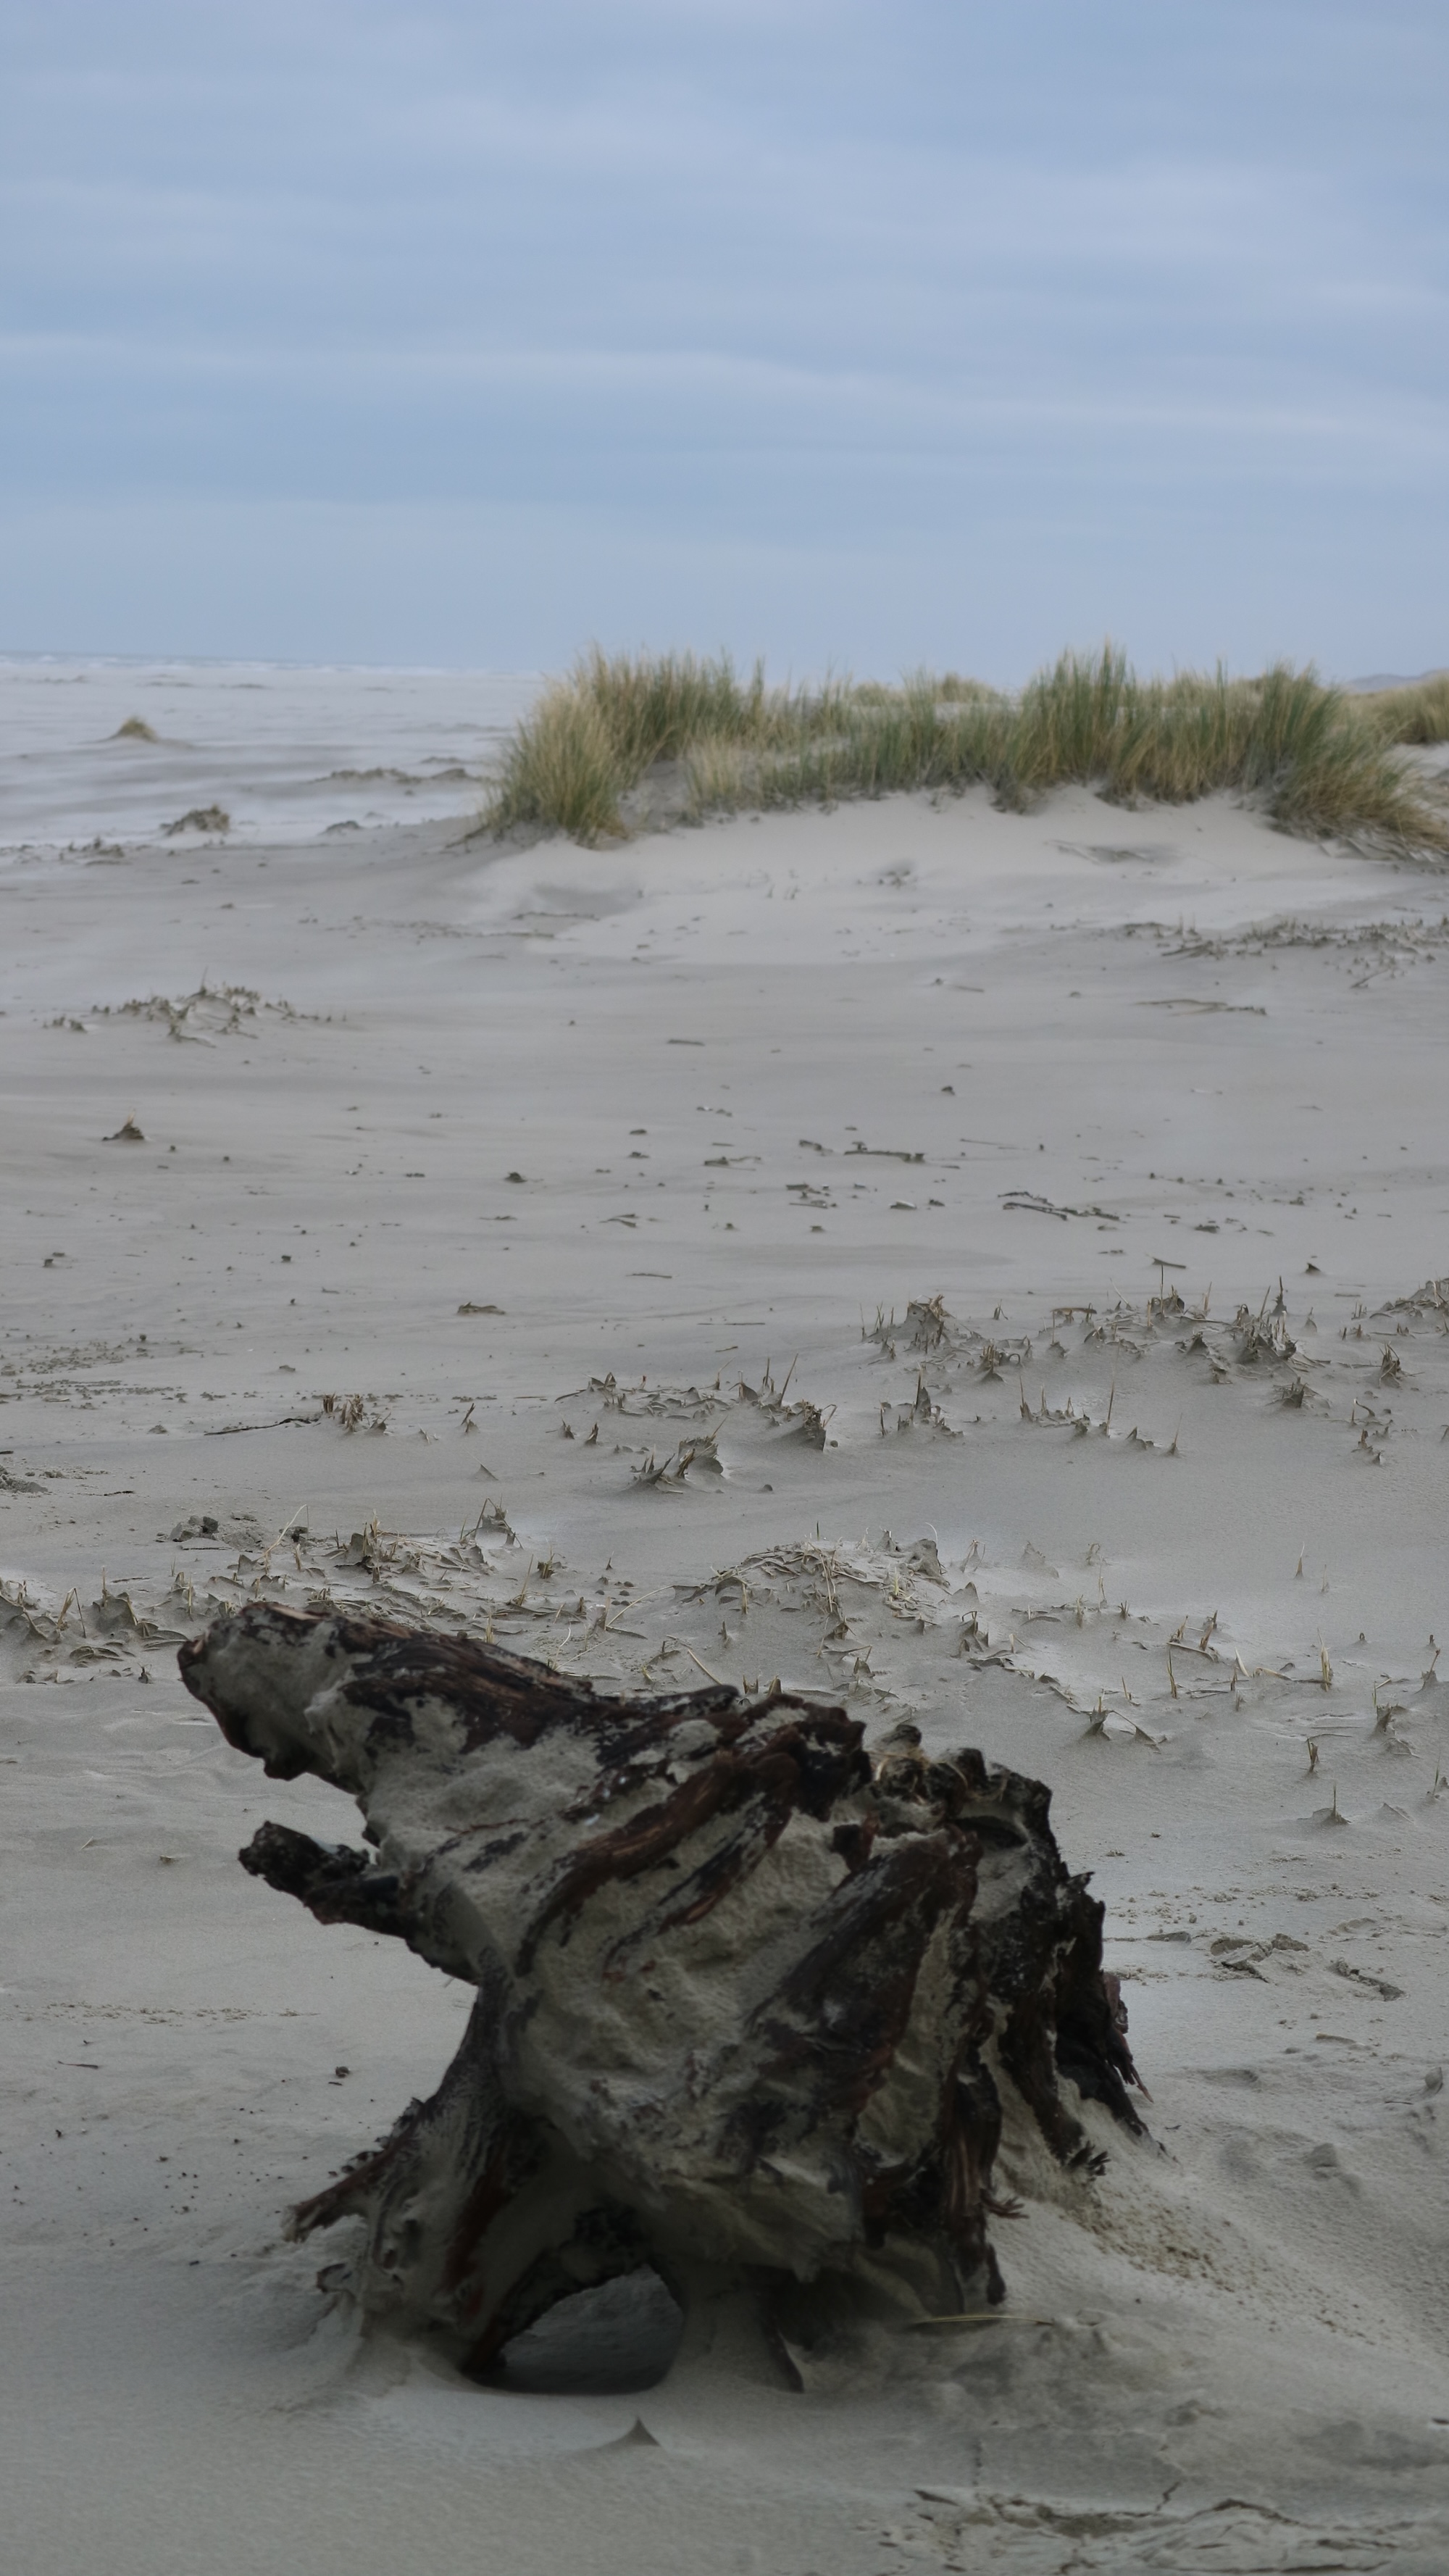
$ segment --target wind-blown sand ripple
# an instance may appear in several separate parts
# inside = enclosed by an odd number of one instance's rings
[[[372,2570],[450,2552],[504,2572],[938,2567],[1437,2567],[1449,2501],[1442,2090],[1449,1754],[1444,1509],[1449,1450],[1449,1237],[1441,880],[1286,840],[1231,804],[1113,816],[1076,791],[1030,818],[908,800],[653,837],[606,853],[496,850],[433,828],[234,853],[136,847],[9,870],[0,1049],[8,1114],[0,1448],[0,1729],[11,1817],[4,2009],[11,2065],[7,2517],[26,2568]],[[258,1785],[181,1690],[174,1651],[225,1604],[333,1601],[498,1641],[632,1688],[775,1679],[1048,1779],[1068,1862],[1095,1871],[1154,2131],[1089,2186],[1039,2172],[1024,2131],[1002,2151],[1032,2189],[1009,2237],[1010,2320],[820,2355],[815,2386],[788,2400],[721,2349],[650,2387],[554,2395],[480,2391],[352,2330],[278,2223],[447,2063],[468,1994],[360,1932],[318,1929],[235,1866],[264,1813],[327,1838],[349,1831],[342,1802],[310,1783]]]

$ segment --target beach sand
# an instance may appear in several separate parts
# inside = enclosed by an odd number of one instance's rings
[[[4,2556],[18,2576],[343,2576],[465,2565],[485,2576],[876,2576],[889,2569],[1440,2569],[1449,2545],[1448,1982],[1449,1492],[1449,887],[1443,875],[1287,839],[1232,802],[1128,813],[1073,790],[1028,816],[908,799],[653,835],[607,850],[493,847],[445,821],[282,845],[128,844],[20,856],[0,878],[4,1202],[0,1428],[0,1754],[5,1784]],[[787,2393],[741,2352],[695,2352],[652,2387],[475,2388],[414,2348],[357,2334],[281,2218],[442,2074],[469,1996],[392,1944],[318,1924],[235,1864],[263,1815],[353,1840],[354,1811],[316,1783],[266,1783],[183,1692],[174,1652],[220,1608],[266,1590],[470,1631],[647,1689],[716,1676],[832,1690],[877,1733],[899,1717],[1047,1780],[1068,1861],[1093,1872],[1150,2102],[1148,2142],[1110,2130],[1100,2180],[1059,2175],[1016,2122],[999,2168],[1023,2207],[994,2231],[1010,2294],[1000,2323],[882,2340]]]

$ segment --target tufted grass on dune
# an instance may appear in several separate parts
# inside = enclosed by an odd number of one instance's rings
[[[1449,853],[1449,817],[1395,746],[1449,739],[1449,679],[1357,699],[1321,683],[1312,671],[1279,666],[1253,679],[1185,672],[1165,681],[1140,679],[1110,644],[1094,657],[1067,653],[1012,699],[968,678],[915,673],[895,687],[832,680],[812,689],[767,686],[761,663],[742,679],[728,657],[607,655],[596,647],[548,691],[514,733],[482,822],[496,832],[519,825],[562,831],[587,844],[626,833],[622,800],[662,764],[677,764],[689,818],[923,790],[941,795],[986,783],[1002,806],[1021,811],[1058,784],[1089,784],[1111,802],[1185,802],[1222,790],[1255,798],[1285,830]]]
[[[1449,671],[1441,671],[1401,687],[1369,693],[1358,701],[1368,717],[1381,727],[1384,739],[1395,743],[1428,746],[1449,740]]]

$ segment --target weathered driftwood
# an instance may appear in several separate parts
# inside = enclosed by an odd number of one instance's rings
[[[179,1655],[186,1685],[273,1777],[313,1772],[357,1798],[371,1850],[332,1848],[270,1823],[241,1855],[244,1867],[331,1921],[391,1933],[478,1992],[462,2045],[435,2096],[411,2105],[384,2142],[293,2215],[295,2234],[359,2216],[366,2239],[348,2277],[363,2308],[430,2331],[473,2372],[564,2295],[651,2263],[685,2304],[732,2281],[769,2298],[794,2279],[919,2316],[1005,2295],[987,2227],[1006,2088],[1015,2088],[1057,2160],[1083,2165],[1092,2153],[1061,2076],[1136,2131],[1124,2013],[1101,1964],[1101,1907],[1065,1869],[1048,1825],[1049,1791],[968,1751],[927,1759],[904,1728],[872,1762],[856,1720],[785,1691],[747,1698],[726,1687],[631,1701],[476,1642],[257,1603],[221,1620]]]

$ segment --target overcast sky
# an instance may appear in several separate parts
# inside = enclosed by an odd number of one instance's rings
[[[0,333],[0,649],[222,654],[518,667],[559,664],[586,639],[766,652],[774,667],[888,673],[923,660],[1010,682],[1062,646],[1115,634],[1142,664],[1312,656],[1340,676],[1449,662],[1448,9],[1438,0],[581,0],[9,0],[0,12]]]

